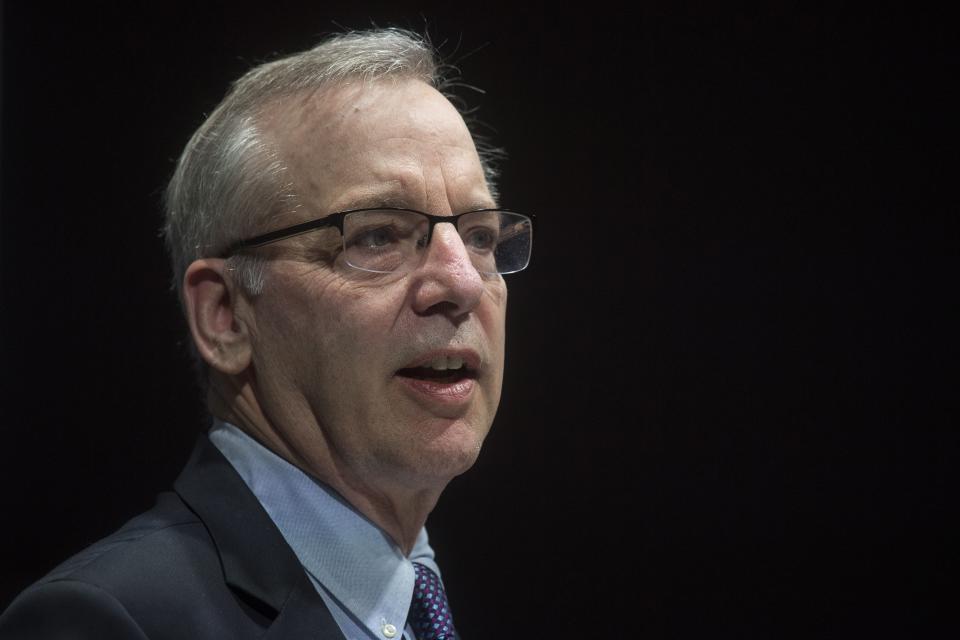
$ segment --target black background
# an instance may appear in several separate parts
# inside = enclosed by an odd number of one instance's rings
[[[501,410],[478,466],[450,484],[429,524],[461,630],[467,638],[616,636],[858,637],[944,630],[956,601],[958,564],[955,471],[957,447],[956,288],[957,53],[955,15],[886,4],[751,4],[654,2],[630,10],[592,3],[560,9],[541,1],[501,11],[489,5],[287,2],[3,4],[1,342],[3,506],[0,606],[62,559],[117,527],[170,485],[205,420],[183,343],[184,335],[160,239],[160,192],[184,143],[234,79],[256,62],[302,49],[339,27],[398,26],[428,31],[467,80],[487,93],[465,95],[510,157],[503,167],[502,203],[539,216],[533,267],[511,279],[507,373]]]

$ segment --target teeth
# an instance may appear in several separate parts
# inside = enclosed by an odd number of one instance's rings
[[[427,365],[432,369],[441,371],[451,369],[460,369],[463,365],[464,362],[462,358],[458,357],[439,357]]]

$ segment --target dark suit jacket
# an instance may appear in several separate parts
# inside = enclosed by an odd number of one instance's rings
[[[175,492],[161,494],[151,510],[133,519],[114,534],[79,553],[22,593],[0,617],[0,638],[157,639],[328,638],[342,640],[342,634],[294,554],[246,484],[204,435],[174,486]]]

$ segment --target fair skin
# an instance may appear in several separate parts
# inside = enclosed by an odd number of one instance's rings
[[[284,458],[335,489],[408,553],[446,484],[474,464],[498,406],[503,373],[506,288],[502,278],[479,275],[453,225],[439,224],[417,268],[405,274],[372,275],[352,268],[341,259],[339,232],[327,228],[258,249],[268,256],[267,285],[259,296],[248,297],[237,287],[223,259],[194,261],[185,274],[184,291],[188,320],[198,351],[211,368],[209,403],[213,414],[242,428]],[[301,204],[293,212],[267,221],[264,231],[361,206],[402,206],[442,215],[494,206],[472,139],[456,109],[438,92],[419,80],[387,80],[369,84],[357,83],[280,101],[266,108],[260,125],[286,163]],[[420,377],[421,367],[447,357],[466,361],[469,372],[438,379]]]

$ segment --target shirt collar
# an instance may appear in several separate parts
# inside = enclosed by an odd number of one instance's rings
[[[210,432],[210,439],[231,463],[267,512],[308,573],[357,619],[376,634],[385,621],[397,621],[396,626],[402,627],[407,617],[415,579],[412,561],[418,561],[440,574],[424,527],[420,532],[408,558],[385,532],[357,511],[331,488],[316,480],[269,450],[235,426],[216,420]]]

